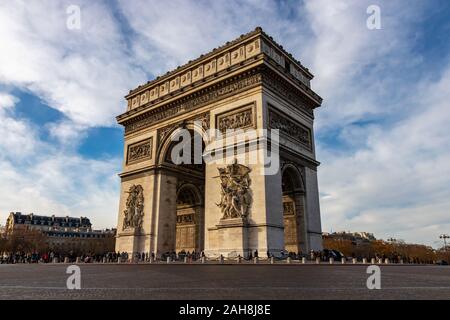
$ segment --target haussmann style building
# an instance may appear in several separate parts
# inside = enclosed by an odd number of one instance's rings
[[[121,190],[116,243],[116,252],[154,252],[157,256],[167,252],[202,251],[209,257],[246,255],[257,250],[261,256],[266,254],[279,255],[285,250],[298,253],[322,249],[322,238],[318,188],[313,125],[315,109],[321,105],[322,100],[311,88],[310,82],[313,77],[310,71],[259,28],[255,30],[133,90],[126,96],[127,110],[116,119],[125,129],[124,161],[121,176]],[[173,139],[183,131],[192,133],[191,142],[200,137],[204,160],[178,163],[173,156],[179,142],[190,143],[183,139]],[[232,129],[250,132],[244,140],[233,139]],[[245,161],[244,157],[264,156],[264,161],[255,162]],[[270,155],[276,171],[268,169],[267,160]],[[275,155],[280,155],[277,169]],[[279,132],[278,140],[272,133]]]
[[[80,241],[102,239],[108,238],[113,239],[116,233],[116,229],[96,230],[92,230],[92,225],[89,218],[85,217],[78,217],[60,216],[50,215],[52,216],[37,215],[33,213],[28,214],[24,214],[20,212],[10,212],[5,225],[5,235],[9,236],[13,236],[16,232],[32,230],[38,231],[46,237],[47,242],[52,249],[66,249],[71,247],[74,243],[78,244]]]

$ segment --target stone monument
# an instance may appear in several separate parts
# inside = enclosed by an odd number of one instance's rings
[[[299,253],[322,249],[321,225],[317,176],[317,166],[313,130],[314,110],[321,105],[322,99],[311,89],[310,82],[313,76],[308,69],[259,28],[131,91],[126,97],[128,103],[126,112],[116,118],[125,129],[124,163],[121,177],[121,191],[116,250],[122,252],[154,252],[157,256],[167,252],[204,252],[206,256],[243,257],[256,250],[277,256],[286,251]],[[193,159],[197,156],[178,152],[179,133],[189,132],[190,140],[183,136],[182,142],[198,149],[197,141],[201,141],[200,160],[178,162],[179,158]],[[267,169],[267,156],[264,161],[250,162],[246,158],[269,154],[278,156],[279,165],[273,173]],[[233,128],[246,135],[243,141],[234,138]],[[205,161],[207,157],[223,161]],[[271,151],[276,146],[277,153]]]

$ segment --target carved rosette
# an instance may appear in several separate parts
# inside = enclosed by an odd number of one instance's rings
[[[218,168],[219,173],[219,177],[221,181],[221,198],[220,203],[216,204],[221,210],[223,214],[222,220],[226,219],[241,218],[247,218],[252,201],[251,196],[251,190],[250,188],[251,180],[249,176],[251,169],[236,162],[224,168]]]
[[[126,203],[126,208],[124,211],[123,230],[131,228],[139,229],[142,228],[142,225],[144,213],[144,204],[143,187],[140,185],[132,185],[127,193],[129,194]]]

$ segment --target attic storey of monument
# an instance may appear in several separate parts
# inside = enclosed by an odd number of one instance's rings
[[[260,28],[255,30],[131,91],[126,97],[127,111],[117,117],[117,122],[125,127],[124,163],[121,178],[121,192],[116,250],[130,252],[152,252],[157,255],[175,251],[204,251],[207,256],[246,256],[254,250],[280,255],[282,251],[305,251],[321,249],[321,227],[318,189],[313,126],[315,109],[321,105],[322,99],[309,87],[313,75]],[[173,138],[180,129],[190,133],[184,145],[194,144],[195,137],[208,137],[208,143],[202,143],[200,149],[206,155],[221,155],[223,162],[198,160],[189,163],[174,161],[172,155],[183,155]],[[280,166],[272,173],[264,163],[275,145],[278,149]],[[230,139],[229,129],[245,133],[245,140]],[[252,163],[242,158],[242,152],[248,159],[262,153],[266,159]],[[136,198],[130,199],[132,188]],[[275,130],[279,140],[273,139]]]

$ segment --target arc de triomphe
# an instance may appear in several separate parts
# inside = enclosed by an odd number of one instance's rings
[[[117,122],[125,127],[124,165],[122,173],[116,251],[132,253],[143,252],[159,255],[168,252],[204,251],[207,256],[245,256],[257,249],[262,255],[268,252],[278,256],[282,250],[304,253],[322,248],[321,226],[315,148],[313,131],[314,109],[321,105],[322,99],[309,87],[313,75],[301,63],[288,53],[260,28],[255,30],[131,91],[126,97],[128,104],[126,112],[117,117]],[[223,160],[179,164],[172,158],[177,145],[174,138],[185,128],[191,135],[191,141],[205,136],[205,132],[214,132],[202,146],[204,154]],[[274,157],[279,154],[279,168],[272,159],[276,171],[272,172],[264,162],[247,162],[241,156],[262,155]],[[249,133],[244,140],[232,139],[231,129],[238,129]],[[269,132],[280,132],[278,141]],[[268,129],[268,135],[257,129]],[[271,152],[277,147],[280,153]]]

